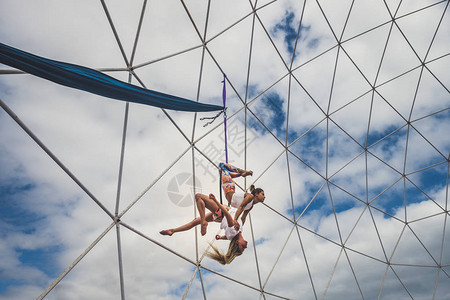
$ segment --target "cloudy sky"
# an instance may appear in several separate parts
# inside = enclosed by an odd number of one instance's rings
[[[227,76],[228,155],[231,164],[254,171],[254,176],[236,179],[241,190],[253,184],[264,188],[267,201],[254,207],[242,230],[250,247],[230,265],[223,266],[203,256],[219,230],[218,224],[209,224],[207,236],[194,229],[168,237],[159,235],[159,231],[186,223],[198,215],[192,199],[195,192],[219,194],[218,162],[225,160],[222,118],[205,127],[201,118],[216,114],[167,111],[158,108],[114,100],[59,85],[0,65],[0,142],[0,299],[125,299],[376,299],[449,299],[450,291],[449,155],[450,151],[450,15],[447,1],[295,1],[248,1],[236,0],[196,1],[88,0],[0,1],[0,42],[47,58],[87,66],[132,84],[202,102],[221,105],[223,73]],[[40,141],[34,141],[19,124],[24,124]],[[224,251],[229,243],[219,240],[214,244]],[[6,108],[18,117],[18,122],[6,113]],[[110,215],[121,217],[117,227]]]

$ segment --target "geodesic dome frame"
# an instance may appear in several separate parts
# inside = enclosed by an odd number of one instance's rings
[[[198,115],[170,112],[93,98],[83,99],[81,94],[61,88],[39,94],[42,110],[50,116],[36,119],[23,92],[24,86],[36,93],[45,83],[16,74],[16,70],[2,69],[2,107],[10,116],[2,115],[3,128],[16,128],[12,133],[21,134],[12,120],[19,124],[71,179],[58,184],[62,189],[44,187],[61,175],[45,163],[45,171],[53,174],[37,184],[42,206],[50,197],[53,206],[62,209],[51,225],[60,228],[55,244],[70,250],[56,252],[61,261],[45,282],[31,281],[37,286],[47,286],[38,298],[87,296],[132,298],[150,295],[154,298],[302,298],[358,298],[391,297],[444,299],[449,295],[448,214],[449,140],[445,134],[449,117],[449,83],[448,1],[431,1],[416,7],[417,3],[349,1],[336,7],[328,2],[255,1],[230,3],[181,1],[171,5],[148,1],[134,3],[134,26],[123,32],[130,19],[120,20],[124,9],[119,2],[101,0],[96,9],[107,17],[98,22],[107,25],[117,54],[109,61],[100,57],[80,58],[68,51],[70,44],[46,50],[48,43],[31,43],[38,51],[86,61],[101,59],[98,69],[131,82],[211,103],[219,103],[222,74],[227,74],[230,131],[233,163],[254,170],[255,177],[237,182],[244,191],[250,182],[263,186],[268,197],[266,203],[254,208],[243,231],[252,246],[230,266],[222,267],[203,258],[215,229],[212,223],[209,227],[210,236],[201,237],[194,231],[168,239],[160,236],[157,230],[183,222],[196,215],[194,205],[182,209],[177,202],[164,201],[168,180],[183,177],[185,182],[177,182],[175,194],[183,195],[197,191],[218,193],[216,166],[223,157],[220,151],[223,130],[220,123],[203,128]],[[63,118],[70,119],[71,112],[92,114],[85,117],[94,132],[87,142],[91,143],[104,136],[115,138],[115,155],[107,159],[110,143],[94,152],[75,144],[88,135],[79,123],[65,131]],[[16,170],[14,152],[23,155],[24,177],[40,178],[33,170],[42,167],[25,164],[31,160],[46,160],[24,152],[25,147],[3,130],[2,135],[5,141],[2,151],[14,159],[7,170]],[[165,30],[182,17],[191,26],[172,40]],[[35,195],[21,188],[20,197],[9,195],[3,199],[23,199]],[[65,141],[75,149],[67,149],[58,142],[62,133],[70,136]],[[125,67],[103,67],[112,61],[124,61]],[[77,235],[85,235],[83,248],[76,244]],[[115,274],[110,282],[91,283],[110,275]],[[94,206],[77,209],[82,203],[94,201]],[[165,12],[174,16],[170,21],[162,21]],[[77,168],[87,159],[94,160],[84,168]],[[86,45],[81,47],[88,55],[94,52]],[[90,216],[100,206],[102,216]],[[43,126],[50,119],[59,127]],[[83,228],[70,239],[69,231]],[[43,99],[52,94],[63,99]],[[164,48],[177,43],[182,44],[170,50]],[[117,169],[107,166],[116,159]],[[115,248],[112,256],[107,255],[112,244]],[[22,92],[14,92],[15,86],[21,86]],[[185,34],[194,42],[184,42]],[[60,241],[66,233],[69,241]],[[192,176],[177,177],[181,172]],[[115,122],[120,115],[124,123]]]

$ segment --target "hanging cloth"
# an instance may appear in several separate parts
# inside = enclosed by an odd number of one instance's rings
[[[221,106],[206,104],[155,91],[142,88],[116,79],[103,73],[83,66],[47,59],[0,43],[0,63],[19,69],[25,72],[51,81],[66,86],[114,99],[143,104],[172,110],[200,112],[223,110]]]
[[[224,134],[225,150],[225,154],[226,162],[228,165],[228,156],[227,137],[227,124],[226,105],[226,75],[224,74],[222,95],[223,103],[224,111],[223,109],[224,119]],[[223,204],[222,195],[222,170],[223,169],[219,168],[219,185],[220,199],[220,203]]]
[[[204,117],[199,119],[202,120],[211,120],[203,125],[203,127],[205,127],[211,124],[223,113],[224,120],[223,125],[224,123],[224,131],[225,153],[225,160],[228,165],[228,157],[227,136],[227,130],[226,99],[226,76],[227,75],[223,74],[224,78],[222,82],[223,84],[222,95],[223,105],[223,110],[213,117]],[[223,204],[222,195],[222,170],[219,166],[219,185],[220,203]]]
[[[225,154],[226,162],[228,165],[228,157],[227,138],[227,124],[226,105],[226,75],[224,74],[223,84],[223,88],[222,95],[223,102],[224,124],[224,132],[225,150]]]

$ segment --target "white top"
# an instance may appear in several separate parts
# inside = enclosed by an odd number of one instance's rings
[[[224,230],[225,230],[225,235],[228,240],[232,240],[239,232],[242,232],[242,224],[241,220],[238,220],[238,222],[240,226],[239,230],[235,230],[234,226],[229,227],[228,224],[226,217],[224,216],[221,223],[220,228]],[[232,217],[233,219],[237,210],[236,208],[232,208],[228,211]]]
[[[244,199],[245,194],[243,193],[241,193],[235,192],[232,197],[231,202],[231,206],[235,208],[239,208]],[[253,205],[253,200],[252,200],[244,207],[244,211],[251,209]]]

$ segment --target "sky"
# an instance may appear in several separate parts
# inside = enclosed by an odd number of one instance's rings
[[[228,241],[214,241],[220,225],[211,223],[205,236],[197,229],[162,237],[158,231],[181,225],[199,216],[193,201],[195,192],[220,194],[217,165],[225,159],[224,127],[221,117],[207,127],[201,118],[216,114],[172,111],[109,99],[52,83],[0,64],[0,99],[77,180],[72,179],[2,108],[0,114],[0,299],[191,299],[446,299],[450,298],[449,140],[450,122],[450,15],[447,1],[262,1],[121,1],[115,0],[93,1],[24,1],[2,0],[0,12],[0,42],[40,56],[93,68],[126,82],[200,102],[221,105],[223,81],[226,73],[227,105],[227,147],[230,164],[253,171],[253,176],[235,179],[239,189],[246,190],[252,183],[264,189],[267,201],[254,207],[242,229],[249,248],[226,267],[204,256],[211,242],[226,251]],[[98,203],[121,220],[116,223]]]

